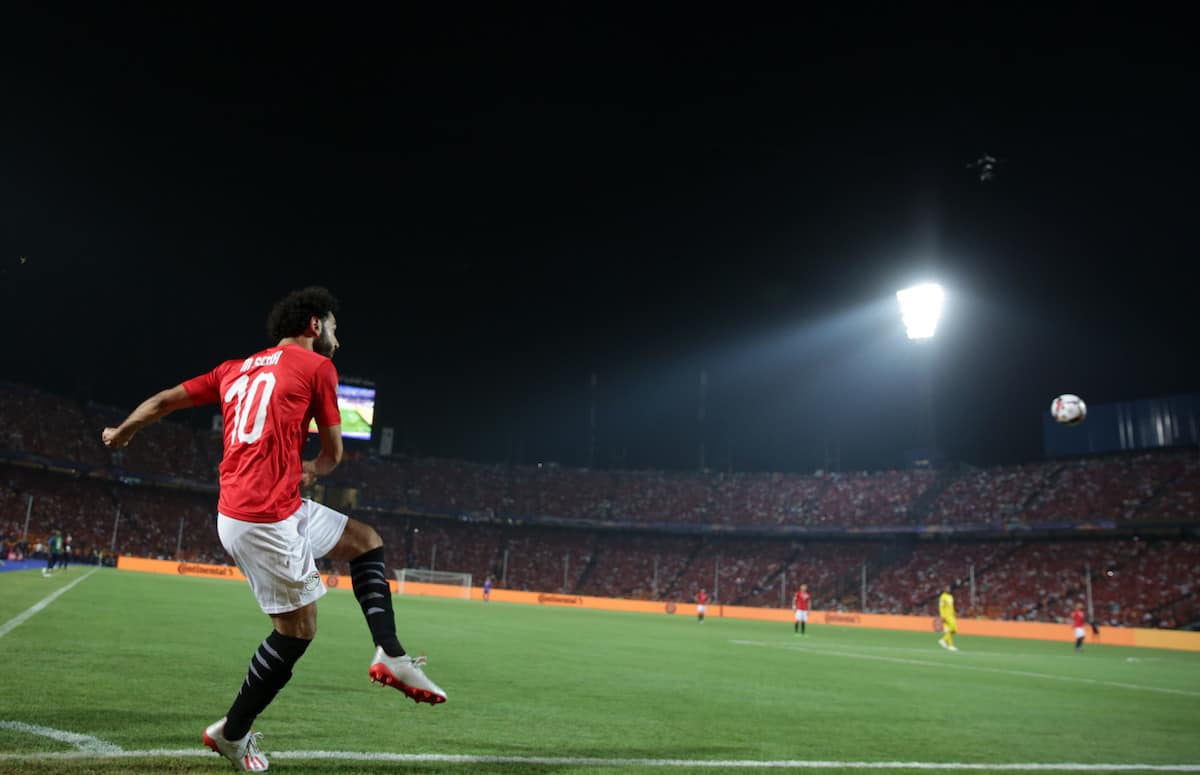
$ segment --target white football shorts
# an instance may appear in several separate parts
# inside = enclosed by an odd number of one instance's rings
[[[697,604],[697,613],[701,615],[706,614],[706,604]]]
[[[327,592],[314,560],[323,557],[334,549],[343,533],[349,517],[312,500],[303,499],[300,508],[284,521],[271,523],[258,523],[239,520],[218,513],[218,531],[221,543],[247,578],[262,611],[269,615],[285,613],[296,610],[317,600]]]
[[[1074,627],[1074,635],[1076,639],[1085,638],[1085,629],[1082,627]]]
[[[808,618],[808,610],[799,610],[798,608],[795,612],[795,621],[800,622],[807,622]]]

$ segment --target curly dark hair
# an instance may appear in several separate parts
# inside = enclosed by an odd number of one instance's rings
[[[274,305],[267,319],[267,335],[273,343],[285,338],[297,336],[303,332],[314,315],[322,320],[332,313],[337,313],[338,301],[325,287],[311,286],[306,288],[293,291]]]

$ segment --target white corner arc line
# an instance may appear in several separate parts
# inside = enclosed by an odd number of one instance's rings
[[[0,728],[44,737],[73,745],[83,754],[115,754],[123,751],[120,747],[95,737],[74,733],[68,731],[16,721],[0,720]]]
[[[801,769],[930,770],[1037,772],[1200,772],[1200,763],[1180,764],[1044,762],[1020,763],[865,761],[778,760],[712,760],[519,756],[497,755],[415,754],[314,750],[310,751],[275,751],[268,754],[273,759],[303,761],[352,761],[397,763],[508,764],[593,767],[681,767],[715,769]],[[124,751],[9,754],[0,754],[0,760],[74,760],[85,759],[190,758],[213,757],[212,751],[194,748],[175,750],[160,749],[137,751]]]
[[[914,659],[801,647],[787,644],[779,644],[759,641],[731,640],[730,642],[736,645],[776,648],[821,656],[828,656],[922,666],[1027,677],[1048,680],[1114,687],[1132,690],[1154,692],[1192,697],[1200,697],[1200,692],[1166,687],[1157,687],[1081,677],[1064,676],[1027,671],[956,664]]]
[[[0,638],[2,638],[18,626],[45,608],[60,596],[74,587],[98,571],[98,567],[52,593],[22,613],[0,626]]]

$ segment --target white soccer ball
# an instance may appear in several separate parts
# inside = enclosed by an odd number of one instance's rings
[[[1054,399],[1051,406],[1051,414],[1058,423],[1070,426],[1079,424],[1086,418],[1087,410],[1085,402],[1078,395],[1068,394],[1063,394]]]

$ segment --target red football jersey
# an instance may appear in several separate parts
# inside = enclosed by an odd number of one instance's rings
[[[1072,612],[1073,622],[1073,626],[1076,627],[1081,628],[1085,626],[1085,613],[1081,610],[1075,610]]]
[[[708,596],[705,591],[700,591],[696,597],[697,604],[703,605],[707,604],[708,600]]]
[[[794,609],[806,611],[809,610],[811,595],[806,591],[797,591],[795,595]]]
[[[320,426],[341,425],[337,401],[337,372],[330,359],[296,344],[266,349],[243,360],[226,361],[207,373],[182,383],[195,405],[222,402],[224,451],[220,467],[219,512],[227,516],[251,522],[274,522],[286,519],[300,507],[301,453],[310,419],[315,418]]]

